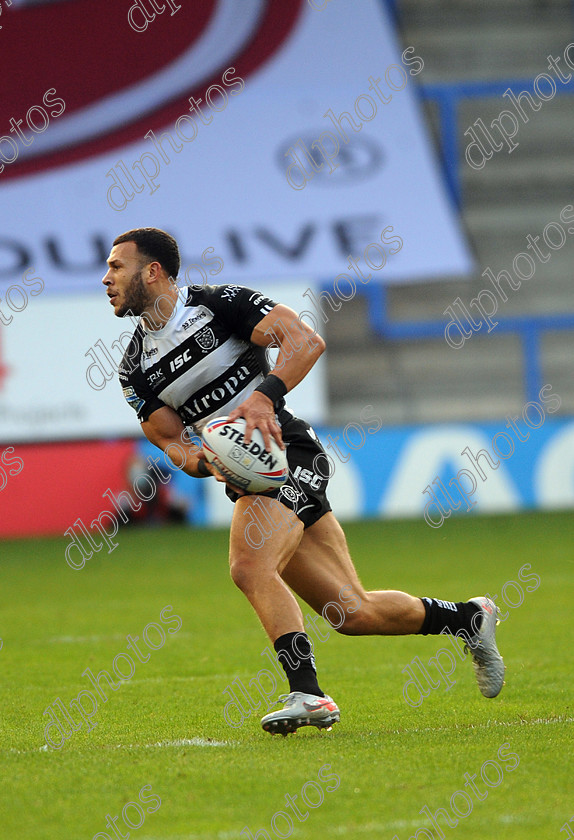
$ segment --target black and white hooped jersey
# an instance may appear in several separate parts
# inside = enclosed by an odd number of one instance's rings
[[[264,349],[249,342],[253,329],[276,306],[275,302],[257,291],[233,285],[182,287],[173,315],[165,326],[156,331],[148,330],[140,320],[120,365],[118,373],[125,397],[143,423],[156,410],[166,405],[174,409],[187,427],[191,426],[198,435],[205,424],[214,417],[226,415],[243,401],[263,380],[269,369]]]

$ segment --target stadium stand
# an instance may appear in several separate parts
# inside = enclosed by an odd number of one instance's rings
[[[516,254],[526,249],[526,235],[538,236],[572,200],[574,157],[571,139],[574,80],[557,86],[556,95],[530,116],[527,124],[521,123],[512,155],[504,147],[479,170],[470,167],[463,156],[469,140],[463,133],[479,117],[488,126],[510,102],[501,96],[509,86],[515,94],[532,89],[534,77],[548,70],[547,56],[561,57],[574,34],[564,27],[565,12],[574,23],[574,12],[570,0],[484,0],[479,4],[465,0],[400,0],[390,5],[397,17],[403,45],[414,45],[426,64],[417,80],[427,122],[476,257],[478,267],[472,278],[448,279],[390,287],[368,286],[331,318],[325,329],[329,350],[329,388],[332,422],[343,424],[355,418],[358,404],[372,403],[387,424],[494,419],[534,398],[542,384],[550,382],[563,399],[562,412],[574,410],[574,388],[569,373],[574,343],[574,312],[571,289],[571,246],[568,241],[543,265],[538,262],[534,276],[498,306],[497,326],[488,336],[485,327],[457,350],[447,345],[443,332],[449,317],[442,313],[459,296],[467,303],[489,284],[481,274],[489,265],[495,274],[510,268]],[[357,329],[364,330],[364,342],[357,342]],[[369,371],[358,378],[357,370]]]

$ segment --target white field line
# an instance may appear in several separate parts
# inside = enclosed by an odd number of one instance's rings
[[[419,734],[425,732],[445,732],[462,731],[470,729],[482,729],[499,726],[503,727],[548,725],[562,723],[574,723],[574,717],[559,717],[549,719],[539,718],[531,720],[505,721],[494,721],[490,720],[484,723],[476,724],[463,724],[447,727],[419,727],[391,730],[387,730],[387,733],[399,735],[413,733]]]
[[[445,732],[462,731],[470,729],[483,729],[493,727],[536,726],[569,723],[574,723],[574,717],[560,717],[548,719],[540,718],[529,721],[491,721],[481,724],[458,725],[451,727],[434,727],[414,728],[398,730],[381,730],[378,734],[383,735],[388,734],[407,735],[411,733],[419,734],[425,732]],[[154,744],[140,745],[136,744],[124,745],[120,744],[106,748],[108,749],[142,749],[189,746],[238,746],[241,742],[233,741],[217,741],[209,739],[193,738],[191,739],[181,739],[159,742]],[[11,747],[8,752],[20,754],[32,753],[38,750],[21,750]],[[38,751],[48,751],[48,746],[45,744],[40,747]],[[200,835],[186,835],[186,837],[195,837]]]
[[[50,644],[73,644],[78,643],[82,644],[87,643],[97,643],[111,641],[120,641],[125,638],[119,634],[113,634],[111,635],[97,635],[75,636],[70,635],[56,636],[46,639],[34,640],[38,643],[46,642]]]
[[[205,675],[173,676],[165,677],[167,676],[150,677],[148,678],[144,677],[137,679],[126,680],[125,683],[136,684],[167,682],[187,682],[198,681],[208,679],[216,679],[229,680],[229,674],[209,674]]]
[[[233,747],[239,745],[240,742],[234,741],[218,741],[208,738],[197,738],[169,740],[152,744],[132,744],[98,745],[99,749],[117,750],[120,749],[145,749],[168,748],[177,748],[189,746],[206,747]],[[47,743],[37,749],[29,750],[21,750],[14,748],[10,748],[8,752],[19,754],[29,754],[37,751],[46,752],[55,752],[60,753],[60,750],[49,750]]]
[[[410,830],[429,826],[428,821],[424,822],[419,820],[395,820],[388,822],[371,822],[361,825],[338,825],[324,828],[325,836],[355,834],[370,832],[375,832],[379,834],[384,831]],[[138,840],[237,840],[238,831],[220,831],[207,834],[200,834],[190,833],[183,835],[171,835],[167,836],[147,835],[142,836]],[[492,822],[498,822],[503,824],[518,823],[524,823],[529,822],[519,816],[508,814],[490,818]],[[303,835],[302,831],[295,825],[292,831],[292,835]],[[257,830],[257,826],[250,826],[252,833]]]
[[[240,742],[226,741],[218,741],[211,739],[197,738],[170,740],[147,745],[116,745],[115,749],[144,748],[144,749],[161,748],[174,748],[186,746],[214,747],[231,746],[236,746]]]

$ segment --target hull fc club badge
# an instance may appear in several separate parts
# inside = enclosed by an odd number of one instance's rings
[[[216,347],[218,343],[218,340],[210,327],[206,327],[196,333],[194,337],[198,345],[204,352],[208,352]]]

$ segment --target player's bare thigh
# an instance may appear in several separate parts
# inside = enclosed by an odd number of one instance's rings
[[[319,614],[329,601],[340,602],[339,594],[344,586],[350,586],[355,594],[364,599],[366,594],[352,562],[343,530],[332,512],[328,512],[317,522],[306,530],[296,550],[281,573],[283,580],[308,604]]]
[[[421,599],[404,592],[393,590],[380,590],[365,592],[350,557],[343,531],[333,514],[329,512],[306,531],[296,551],[282,572],[282,579],[319,614],[328,602],[339,603],[348,601],[352,592],[360,601],[358,608],[355,600],[352,609],[347,607],[332,613],[333,607],[327,609],[326,616],[341,633],[349,635],[401,635],[419,632],[425,617],[425,610]],[[339,624],[342,611],[344,615],[343,623]]]
[[[303,536],[303,525],[293,512],[277,501],[268,497],[257,495],[246,495],[237,500],[230,530],[230,566],[234,580],[239,574],[263,576],[281,572],[296,550]]]

